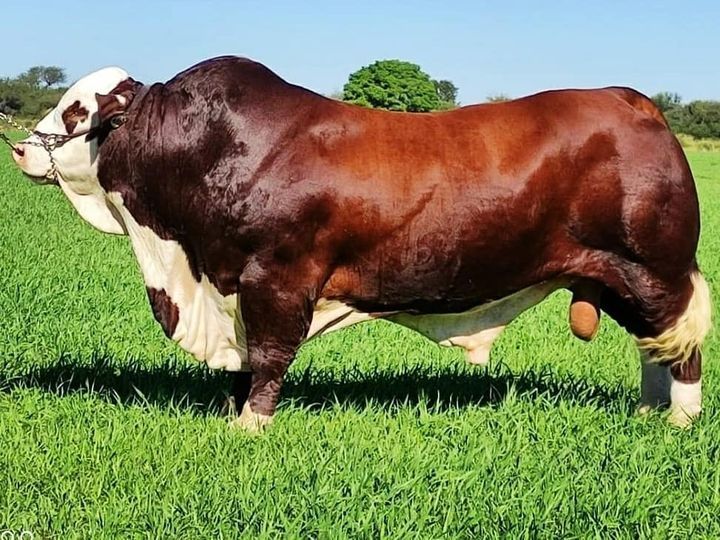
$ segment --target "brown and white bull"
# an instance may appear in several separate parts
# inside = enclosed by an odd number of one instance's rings
[[[672,422],[686,424],[701,411],[701,344],[710,327],[710,294],[694,258],[700,229],[696,188],[682,149],[655,106],[644,96],[627,88],[550,91],[504,103],[469,106],[446,112],[411,114],[373,110],[335,101],[288,83],[258,63],[242,58],[222,57],[200,63],[166,82],[143,86],[118,67],[100,70],[78,81],[13,154],[19,167],[39,182],[57,182],[81,216],[101,231],[128,235],[142,271],[153,312],[167,334],[210,367],[236,371],[233,393],[242,411],[235,424],[254,430],[272,421],[286,369],[304,340],[365,320],[381,317],[414,329],[440,344],[463,347],[472,363],[486,364],[493,341],[513,318],[560,287],[574,292],[569,319],[574,333],[585,340],[594,337],[602,309],[635,336],[642,358],[641,411],[670,403]],[[56,147],[41,133],[64,135]]]

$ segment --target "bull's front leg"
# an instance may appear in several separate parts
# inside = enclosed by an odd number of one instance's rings
[[[276,409],[285,374],[298,349],[307,336],[312,318],[312,308],[314,300],[310,295],[311,287],[264,278],[259,279],[243,278],[240,290],[240,306],[245,328],[251,374],[239,373],[235,375],[233,390],[236,407],[242,407],[240,414],[230,425],[252,432],[258,432],[271,423]]]

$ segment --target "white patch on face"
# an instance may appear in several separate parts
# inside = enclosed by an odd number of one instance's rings
[[[108,197],[119,213],[129,236],[145,282],[147,286],[165,292],[178,309],[178,322],[172,337],[181,347],[212,368],[233,371],[245,371],[249,370],[244,324],[240,313],[237,295],[223,296],[204,274],[197,283],[192,273],[186,254],[178,242],[170,240],[163,240],[148,227],[139,225],[123,204],[121,195],[112,192]]]
[[[62,189],[82,217],[95,227],[104,232],[122,234],[123,230],[108,208],[103,191],[98,181],[97,172],[97,140],[86,141],[82,135],[55,149],[52,153],[60,177],[59,182]],[[84,77],[71,86],[61,99],[57,106],[40,121],[35,129],[45,134],[68,134],[62,118],[63,112],[77,101],[88,112],[87,117],[75,126],[74,133],[80,133],[97,124],[96,113],[98,108],[95,93],[107,94],[128,77],[128,73],[119,68],[111,67],[102,69]],[[25,153],[22,157],[14,153],[13,157],[20,168],[29,176],[41,179],[49,175],[51,170],[51,164],[48,152],[42,146],[23,144],[25,142],[39,143],[39,138],[34,135],[19,143]]]

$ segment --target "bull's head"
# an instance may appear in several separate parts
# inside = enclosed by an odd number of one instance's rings
[[[83,218],[101,231],[122,234],[124,229],[110,210],[97,175],[98,144],[105,127],[127,108],[133,99],[137,84],[121,68],[112,67],[102,69],[84,77],[71,86],[59,101],[58,105],[38,123],[32,135],[15,146],[12,157],[25,174],[38,183],[58,183]],[[48,144],[48,137],[61,141],[58,145]]]

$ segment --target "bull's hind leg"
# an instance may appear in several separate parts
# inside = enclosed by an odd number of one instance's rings
[[[640,412],[644,412],[660,406],[670,404],[670,422],[679,426],[687,426],[701,411],[701,345],[711,326],[711,304],[708,286],[700,272],[693,272],[690,277],[691,293],[685,308],[677,318],[657,335],[637,338],[637,342],[643,362]]]
[[[701,412],[701,346],[711,327],[711,304],[708,286],[699,271],[695,270],[673,283],[654,279],[652,274],[640,271],[622,284],[617,279],[602,295],[602,309],[634,335],[641,354],[642,366],[640,413],[669,405],[671,410],[670,421],[677,425],[686,426]]]

